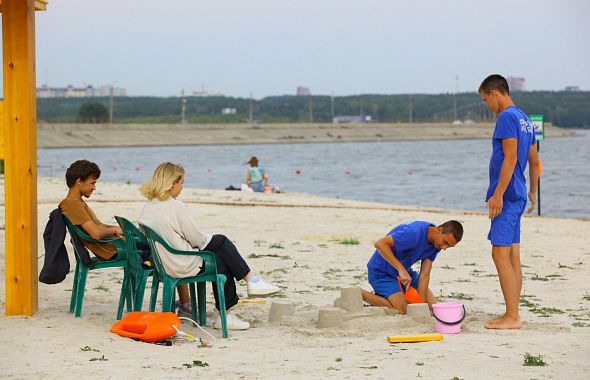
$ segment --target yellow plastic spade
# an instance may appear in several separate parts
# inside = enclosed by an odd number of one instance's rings
[[[432,333],[428,334],[424,334],[406,335],[388,336],[388,343],[409,343],[418,342],[435,341],[439,341],[443,340],[443,335],[438,333]]]

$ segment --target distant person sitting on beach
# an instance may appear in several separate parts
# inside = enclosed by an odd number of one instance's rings
[[[100,176],[101,172],[97,164],[86,160],[80,160],[71,164],[67,170],[65,176],[67,185],[69,189],[66,197],[60,202],[59,207],[64,215],[75,225],[80,227],[94,239],[97,240],[109,237],[118,237],[122,236],[122,231],[119,226],[109,225],[103,223],[98,219],[93,211],[82,198],[89,198],[96,188],[96,184]],[[116,254],[116,247],[111,243],[98,243],[83,241],[84,245],[98,257],[103,260],[113,259]]]
[[[239,300],[234,279],[238,281],[243,279],[247,284],[247,292],[250,297],[261,297],[270,295],[278,292],[279,288],[261,279],[254,275],[234,244],[225,236],[219,234],[211,235],[201,232],[193,220],[186,206],[180,201],[176,199],[183,189],[185,169],[180,165],[169,162],[164,162],[157,167],[149,180],[142,185],[139,190],[149,201],[144,206],[140,216],[140,222],[151,227],[160,234],[173,247],[180,250],[204,250],[214,252],[218,273],[223,274],[227,277],[224,289],[226,310],[237,304]],[[163,265],[169,275],[176,278],[182,278],[196,275],[202,271],[203,260],[198,256],[172,254],[164,250],[158,251],[159,255]],[[184,284],[177,287],[180,300],[179,305],[179,314],[191,315],[188,285]],[[250,327],[249,322],[240,319],[232,313],[227,312],[227,325],[230,330],[244,330]],[[219,310],[218,293],[214,287],[215,304]],[[218,315],[214,328],[221,329],[221,320]]]
[[[522,272],[520,260],[520,220],[526,208],[527,203],[527,189],[524,173],[528,162],[529,168],[530,189],[528,196],[532,203],[529,213],[534,209],[537,199],[537,184],[539,173],[539,163],[535,140],[534,126],[527,115],[515,105],[510,97],[508,83],[504,77],[494,74],[484,79],[479,88],[478,92],[490,110],[498,115],[492,139],[492,152],[489,168],[489,184],[486,199],[491,224],[488,237],[492,245],[492,257],[497,269],[505,303],[505,314],[485,323],[485,327],[491,329],[513,329],[520,328],[522,324],[519,314],[519,305],[522,286]]]
[[[376,249],[368,263],[368,280],[375,293],[362,290],[363,300],[372,305],[393,308],[398,310],[400,314],[407,314],[407,304],[397,279],[398,275],[404,288],[410,285],[418,290],[419,296],[431,306],[438,301],[428,287],[433,262],[440,251],[453,247],[462,239],[463,227],[458,221],[452,220],[437,226],[431,223],[423,221],[414,221],[399,225],[393,229],[384,237],[376,241],[374,245]],[[421,260],[419,275],[410,267]]]
[[[268,188],[268,182],[269,178],[263,168],[259,164],[257,157],[253,156],[247,163],[249,166],[248,170],[246,174],[246,184],[255,192],[265,192],[265,188]]]

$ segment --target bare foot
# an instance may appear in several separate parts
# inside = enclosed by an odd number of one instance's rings
[[[502,315],[500,316],[499,316],[490,320],[487,322],[486,323],[486,324],[495,323],[499,322],[501,320],[506,316]]]
[[[522,326],[522,322],[519,318],[517,319],[505,316],[503,316],[498,318],[490,320],[484,324],[484,327],[488,329],[520,329]]]

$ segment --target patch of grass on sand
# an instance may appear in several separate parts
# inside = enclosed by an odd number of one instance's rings
[[[106,359],[104,355],[104,353],[101,357],[97,357],[89,359],[89,361],[108,361],[107,357]]]
[[[451,298],[459,300],[473,300],[474,298],[470,295],[469,295],[462,293],[454,293],[452,291],[448,298]]]
[[[182,365],[187,368],[198,367],[208,367],[209,365],[208,363],[200,360],[193,360],[192,364],[188,363],[183,363]]]
[[[477,266],[477,263],[473,262],[469,263],[465,263],[462,265],[467,266]]]
[[[109,289],[101,283],[101,284],[95,287],[94,289],[99,290],[103,290],[101,291],[108,292],[109,290]]]
[[[283,268],[278,268],[264,272],[260,272],[266,274],[278,273],[278,272],[282,273],[287,274],[287,270]]]
[[[531,278],[531,280],[540,281],[549,281],[549,278],[545,277],[542,277],[537,274],[534,274]]]
[[[253,259],[265,257],[278,258],[285,260],[290,259],[290,256],[284,256],[276,254],[259,254],[253,253],[249,255],[248,254],[248,258]]]
[[[89,346],[84,346],[84,347],[79,349],[82,351],[87,352],[91,351],[96,352],[101,352],[97,349],[95,349]]]
[[[341,362],[344,360],[340,357],[339,357],[334,360],[337,362]]]
[[[582,298],[582,300],[590,301],[590,294],[586,293],[585,294]]]
[[[443,269],[447,269],[454,270],[455,268],[448,265],[448,264],[444,264],[446,265],[439,267]]]
[[[521,296],[520,303],[519,301],[520,306],[526,307],[528,308],[532,308],[537,306],[524,297],[526,296]]]
[[[569,269],[574,269],[573,267],[559,263],[558,264],[558,269],[564,269],[562,268]]]
[[[335,268],[330,268],[329,270],[322,273],[323,276],[327,278],[337,277],[337,278],[341,277],[341,274],[342,270]]]
[[[541,355],[533,355],[529,353],[525,353],[524,355],[524,359],[523,366],[546,366],[548,365],[545,361]]]
[[[557,274],[550,274],[548,275],[544,276],[547,278],[560,278],[564,276]]]
[[[262,240],[254,240],[254,244],[258,247],[262,246],[262,245],[267,243],[266,241]]]
[[[316,285],[316,288],[322,289],[324,291],[335,291],[340,290],[340,287],[336,286],[322,285]]]
[[[274,249],[284,249],[284,246],[282,244],[278,243],[273,243],[269,245],[269,248]]]
[[[562,314],[565,312],[562,310],[557,308],[551,307],[534,307],[529,309],[529,311],[542,317],[547,317],[553,314]]]
[[[350,237],[352,238],[347,238],[339,241],[339,244],[346,245],[359,245],[360,243],[359,239]]]
[[[574,327],[582,327],[580,328],[586,327],[590,327],[590,323],[588,323],[576,321],[571,325]]]

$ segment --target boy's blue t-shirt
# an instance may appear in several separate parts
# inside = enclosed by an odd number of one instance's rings
[[[504,154],[502,148],[502,139],[511,138],[515,138],[518,140],[517,153],[517,161],[513,175],[502,199],[511,201],[521,199],[527,199],[526,180],[524,174],[528,161],[528,156],[531,145],[535,143],[535,137],[534,126],[526,114],[521,110],[515,106],[510,106],[499,114],[492,139],[492,153],[489,165],[489,185],[486,196],[486,202],[490,199],[496,188],[499,180],[502,163],[504,159]]]
[[[393,251],[395,256],[408,271],[414,263],[426,259],[435,260],[440,250],[427,240],[428,227],[436,225],[429,222],[421,221],[412,221],[398,226],[391,230],[387,235],[391,236],[394,242]],[[376,249],[367,265],[368,269],[376,269],[397,277],[399,272],[385,260]]]

